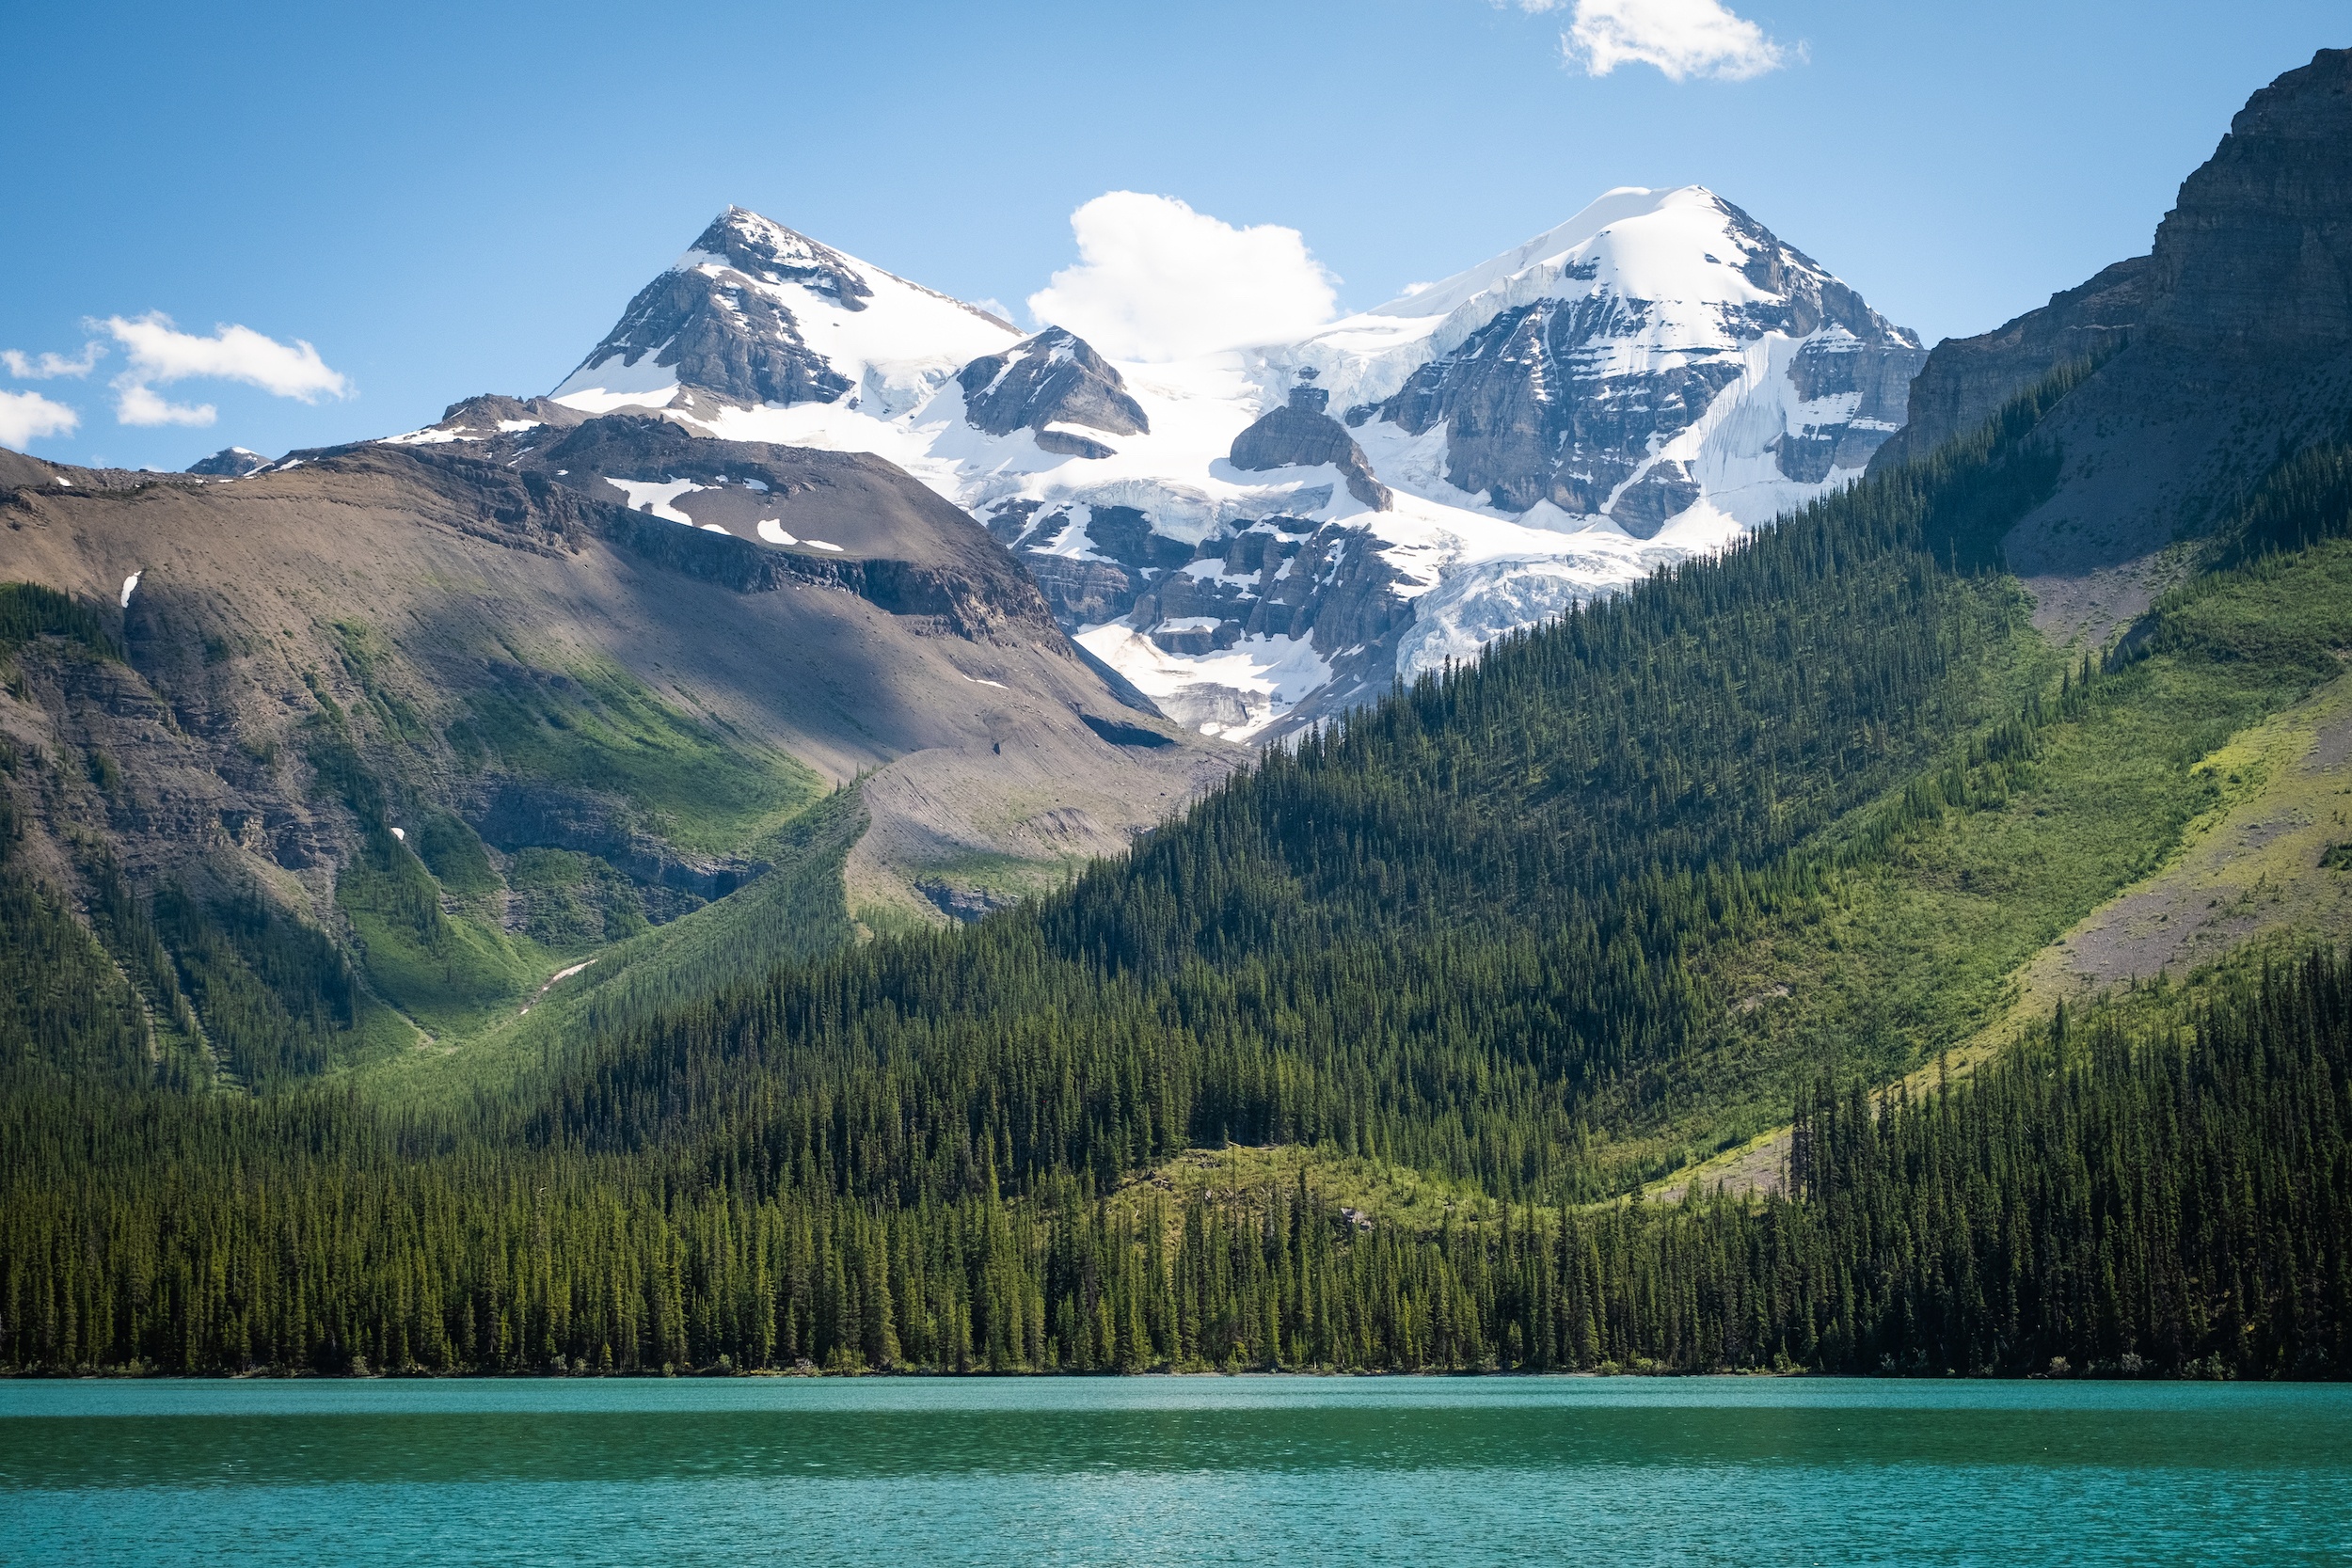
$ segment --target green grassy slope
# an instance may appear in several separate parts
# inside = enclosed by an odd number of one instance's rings
[[[2169,974],[2183,976],[2257,940],[2280,948],[2352,938],[2352,877],[2328,864],[2329,851],[2352,834],[2352,541],[2322,537],[2306,547],[2246,558],[2243,515],[2206,548],[2217,562],[2157,604],[2142,643],[2092,683],[2076,717],[2041,728],[2030,758],[1985,773],[1977,800],[1939,810],[1839,876],[1815,918],[1773,929],[1719,957],[1724,990],[1737,997],[1722,1044],[1670,1081],[1647,1118],[1629,1105],[1620,1157],[1669,1187],[1689,1180],[1763,1180],[1785,1151],[1785,1108],[1796,1086],[1785,1074],[1740,1070],[1757,1061],[1824,1063],[1878,1082],[1915,1071],[1938,1056],[1963,1070],[2042,1022],[2055,1004]],[[1853,841],[1899,801],[1859,811],[1843,834]]]
[[[843,819],[810,768],[707,716],[692,717],[612,665],[501,649],[478,686],[445,689],[417,652],[362,619],[326,626],[318,640],[339,670],[304,669],[285,745],[250,740],[217,767],[263,804],[224,819],[248,835],[231,846],[192,823],[158,837],[139,782],[102,746],[52,758],[42,746],[8,775],[20,823],[39,840],[26,862],[53,906],[86,911],[101,945],[139,992],[154,1031],[153,1052],[229,1088],[252,1087],[264,1079],[361,1069],[396,1081],[401,1068],[505,1031],[551,974],[670,926],[776,863],[787,871]],[[101,611],[36,586],[0,586],[0,646],[16,720],[55,733],[111,727],[140,740],[145,768],[187,767],[205,743],[254,721],[247,691],[208,714],[202,739],[175,723],[172,689],[134,668]],[[801,869],[694,928],[723,927],[742,913],[754,967],[849,938],[837,880]],[[267,803],[275,792],[297,796],[312,817],[303,847],[280,865],[267,858],[262,818],[293,815]]]
[[[596,1034],[638,1026],[665,1008],[682,1006],[762,978],[779,964],[818,958],[854,940],[843,886],[843,862],[866,821],[853,788],[827,795],[756,842],[759,852],[773,867],[734,893],[662,926],[645,928],[621,941],[548,955],[531,977],[531,989],[503,1000],[497,1015],[460,1039],[374,1056],[358,1074],[370,1092],[402,1103],[450,1104],[475,1093],[505,1094],[528,1069],[545,1068]]]

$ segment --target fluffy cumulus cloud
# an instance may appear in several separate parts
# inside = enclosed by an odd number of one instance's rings
[[[1568,57],[1594,76],[1609,75],[1621,65],[1649,65],[1677,83],[1693,77],[1745,81],[1787,65],[1791,52],[1767,36],[1759,25],[1734,13],[1718,0],[1521,0],[1526,10],[1572,9],[1571,23],[1561,42]]]
[[[1248,343],[1282,341],[1332,319],[1336,306],[1335,278],[1313,259],[1297,230],[1271,225],[1237,229],[1171,198],[1119,190],[1079,206],[1071,218],[1080,260],[1026,302],[1037,318],[1076,333],[1111,358],[1168,360]]]
[[[153,387],[192,379],[226,380],[257,387],[277,396],[316,403],[321,397],[348,395],[347,379],[326,365],[312,344],[300,339],[285,344],[243,325],[221,325],[209,337],[181,331],[160,311],[135,318],[112,317],[98,325],[124,352],[129,366],[114,379],[119,422],[134,425],[210,425],[215,417],[213,405],[175,404],[153,390]]]
[[[79,424],[78,415],[72,408],[33,392],[0,391],[0,447],[23,449],[31,442],[48,436],[71,434]]]

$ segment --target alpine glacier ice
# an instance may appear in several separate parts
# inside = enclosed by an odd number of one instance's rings
[[[1925,353],[1842,282],[1711,192],[1618,188],[1513,251],[1299,339],[1165,363],[1117,362],[1058,326],[1032,334],[737,208],[630,303],[620,323],[551,397],[584,413],[648,407],[707,436],[877,453],[899,465],[971,514],[1024,559],[1067,629],[1175,718],[1230,738],[1265,737],[1313,721],[1580,601],[1704,551],[1854,478],[1900,422],[1907,386]]]

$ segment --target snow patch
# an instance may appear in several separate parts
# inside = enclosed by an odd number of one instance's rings
[[[758,520],[756,527],[757,535],[762,541],[773,545],[789,546],[798,543],[795,537],[782,529],[779,518],[767,518]]]
[[[143,575],[143,569],[132,573],[124,578],[120,589],[119,607],[126,610],[130,604],[134,594]]]
[[[1241,639],[1229,649],[1203,656],[1172,655],[1124,621],[1082,629],[1074,639],[1154,700],[1170,716],[1206,734],[1238,741],[1256,737],[1331,679],[1331,668],[1305,637],[1259,635]]]
[[[678,480],[660,482],[621,480],[606,476],[603,482],[623,491],[627,497],[628,510],[644,512],[658,517],[682,524],[693,525],[695,520],[671,504],[682,496],[709,488],[690,480]]]

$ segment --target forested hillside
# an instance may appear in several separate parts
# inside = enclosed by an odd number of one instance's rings
[[[138,994],[15,862],[2,862],[10,990],[0,1015],[0,1361],[22,1367],[556,1369],[1637,1366],[2039,1371],[2055,1356],[2111,1370],[2310,1375],[2344,1366],[2345,966],[2332,957],[2236,966],[2035,1027],[1950,1091],[1872,1109],[1865,1092],[1970,1037],[2018,962],[2171,857],[2193,820],[2259,783],[2203,766],[2233,735],[2339,681],[2352,617],[2343,448],[2290,458],[2199,546],[2197,567],[2111,657],[2054,650],[2031,629],[1997,543],[2058,470],[2042,422],[2075,382],[2070,370],[2020,399],[1977,436],[1813,506],[1737,548],[1509,641],[1248,768],[1124,857],[971,928],[872,941],[721,986],[691,957],[460,1106],[258,1070],[236,1091],[191,1092],[146,1047]],[[1628,1203],[1646,1180],[1794,1112],[1785,1191]],[[1297,1180],[1268,1190],[1179,1191],[1156,1166],[1227,1142],[1304,1148]],[[1461,1195],[1434,1227],[1358,1209],[1340,1165],[1422,1172]],[[86,635],[67,606],[40,601],[30,635]],[[131,899],[125,922],[173,916]]]

